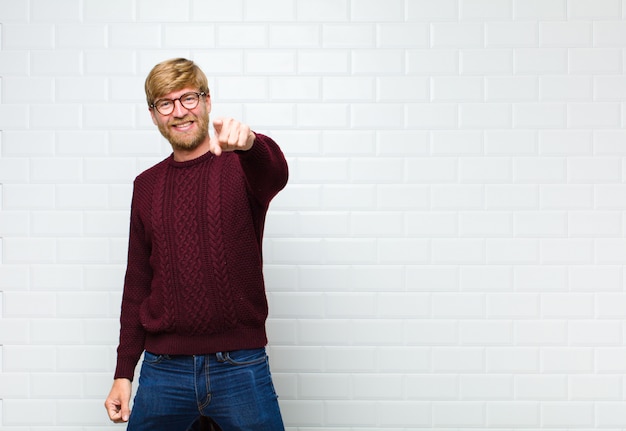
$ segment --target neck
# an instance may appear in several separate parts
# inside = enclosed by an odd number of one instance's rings
[[[210,147],[208,138],[199,145],[193,149],[189,149],[172,146],[173,150],[173,157],[175,161],[180,162],[184,162],[192,160],[202,156],[209,152]]]

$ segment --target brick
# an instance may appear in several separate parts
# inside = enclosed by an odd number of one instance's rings
[[[621,176],[621,166],[619,161],[613,158],[603,157],[581,157],[579,158],[572,158],[568,160],[568,173],[570,182],[581,183],[587,182],[610,183],[614,183],[619,181]]]
[[[482,209],[485,204],[485,193],[482,186],[474,185],[434,185],[432,189],[431,197],[433,209],[442,210],[449,210],[453,209],[462,210],[471,210]]]
[[[513,373],[518,374],[537,373],[539,370],[539,352],[537,348],[514,347],[490,347],[485,351],[486,367],[486,371],[491,374]]]
[[[245,2],[244,15],[244,19],[250,21],[292,21],[295,17],[295,6],[293,1],[289,0],[271,0],[262,4],[254,2]]]
[[[392,75],[399,75],[404,73],[405,67],[405,51],[396,49],[384,50],[376,50],[364,49],[362,50],[353,50],[351,57],[352,73],[360,75],[375,75],[379,74]]]
[[[513,232],[512,227],[512,223],[510,215],[503,213],[468,212],[459,215],[459,233],[461,236],[478,237],[497,237],[510,236]]]
[[[516,291],[532,291],[543,292],[566,291],[568,286],[568,272],[566,268],[558,265],[525,265],[515,267],[513,271],[514,283]]]
[[[567,123],[567,117],[568,111],[566,105],[559,103],[544,103],[536,104],[530,103],[528,104],[518,104],[513,109],[513,125],[517,128],[564,128]]]
[[[34,77],[36,78],[10,77],[5,77],[2,81],[3,102],[12,104],[27,103],[35,103],[39,102],[50,103],[54,101],[54,80],[50,78]]]
[[[575,347],[551,347],[542,349],[541,366],[542,371],[546,373],[591,373],[593,369],[594,357],[594,353],[592,349]]]
[[[432,77],[432,100],[441,102],[450,101],[481,101],[484,97],[484,86],[483,79],[478,77]]]
[[[596,1],[586,0],[574,0],[569,4],[568,13],[570,19],[589,19],[612,18],[620,18],[621,5],[619,0],[600,0]]]
[[[460,396],[465,400],[508,400],[512,398],[513,388],[513,380],[511,376],[503,375],[465,375],[460,377]]]
[[[541,208],[546,209],[589,209],[593,208],[593,188],[589,186],[585,185],[567,184],[569,185],[541,185]]]
[[[583,76],[545,76],[540,79],[540,98],[544,101],[588,101],[593,98],[594,90],[598,86],[593,84],[591,77]]]
[[[456,50],[450,49],[415,49],[407,52],[407,72],[413,75],[423,75],[427,76],[434,75],[442,75],[447,74],[452,75],[457,74],[460,68],[459,54]]]
[[[314,21],[321,22],[348,21],[348,0],[321,0],[296,0],[296,6],[297,16],[298,20],[306,22]]]
[[[357,0],[352,2],[351,13],[351,20],[359,22],[362,21],[371,22],[369,21],[386,22],[388,21],[395,22],[404,20],[405,10],[405,6],[403,0],[395,0],[387,2],[383,5],[375,0]]]
[[[511,160],[508,158],[468,158],[459,159],[459,178],[464,183],[506,183],[511,182],[513,174]]]
[[[333,399],[348,399],[350,395],[350,377],[346,374],[316,374],[310,373],[299,377],[298,381],[299,385],[299,397],[302,399],[320,399],[324,400]]]
[[[56,423],[57,409],[57,405],[56,401],[50,400],[16,400],[3,400],[2,406],[4,411],[2,418],[3,425],[16,426],[36,426],[40,427],[53,425]],[[38,413],[35,415],[32,414],[32,409],[36,409]]]
[[[537,46],[537,24],[532,22],[492,22],[486,24],[486,46],[491,48],[508,47],[532,47]],[[473,0],[476,1],[485,1],[483,0]]]
[[[407,120],[406,125],[411,128],[422,129],[443,129],[456,128],[459,121],[459,116],[458,109],[455,105],[447,103],[442,103],[434,104],[409,104],[407,108]]]
[[[409,47],[414,48],[418,47],[427,48],[430,44],[430,32],[429,25],[417,23],[401,23],[395,22],[393,23],[381,23],[377,24],[377,45],[384,48],[401,47]]]
[[[332,24],[327,24],[322,27],[322,45],[327,48],[347,48],[351,49],[362,48],[371,48],[375,46],[376,42],[376,27],[372,24]]]
[[[396,400],[401,399],[403,392],[403,377],[398,375],[366,374],[361,374],[353,377],[353,392],[356,399]]]
[[[478,427],[486,427],[486,422],[485,413],[482,403],[474,402],[435,402],[432,407],[433,423],[437,428],[448,427],[452,428],[461,426]]]
[[[407,394],[407,398],[411,400],[422,400],[426,401],[437,400],[453,400],[458,399],[459,393],[459,377],[451,375],[413,375],[406,378]]]
[[[332,426],[365,426],[376,421],[377,412],[376,403],[372,401],[333,401],[325,403],[325,415],[326,420],[325,423]]]
[[[502,265],[495,266],[462,266],[460,272],[460,290],[465,291],[491,292],[494,291],[508,291],[512,290],[513,283],[512,268]]]
[[[104,22],[127,21],[132,21],[135,17],[135,7],[123,0],[113,0],[107,3],[106,6],[97,0],[85,0],[83,7],[83,15],[86,21]]]
[[[487,296],[487,317],[503,319],[509,318],[522,319],[535,318],[540,315],[540,309],[539,298],[536,294],[520,293],[494,293]]]
[[[30,50],[34,49],[49,50],[53,49],[54,39],[54,26],[51,24],[19,24],[11,23],[3,24],[3,49],[16,50]]]
[[[328,353],[326,356],[326,369],[331,372],[368,372],[376,367],[376,349],[367,347],[331,347],[326,349]]]
[[[541,297],[542,316],[549,318],[562,318],[585,319],[593,318],[594,314],[594,300],[593,296],[585,294],[571,294],[567,295],[559,294],[546,294]]]
[[[570,280],[569,284],[572,291],[597,291],[608,292],[621,290],[622,286],[621,275],[618,267],[602,265],[603,266],[582,266],[570,267],[568,270]]]
[[[570,398],[577,401],[590,400],[619,400],[621,396],[622,385],[619,379],[614,376],[582,375],[579,376],[575,375],[570,377]]]
[[[483,24],[479,23],[464,22],[456,23],[446,23],[434,23],[431,27],[431,46],[435,48],[447,48],[451,47],[462,48],[472,48],[481,47],[485,44],[484,28]]]
[[[379,406],[379,412],[380,422],[382,426],[397,427],[410,425],[411,426],[428,427],[431,422],[430,406],[426,403],[400,402],[395,401],[391,402],[382,402]]]
[[[319,26],[312,24],[276,24],[269,27],[269,46],[276,48],[296,47],[301,48],[319,48],[320,44],[320,30]]]
[[[66,49],[87,48],[106,48],[106,27],[102,24],[69,24],[57,27],[55,35],[58,48]],[[87,9],[84,7],[83,15]],[[113,8],[113,1],[110,6]]]
[[[526,0],[524,1],[518,1],[514,2],[514,17],[517,19],[529,19],[552,20],[565,20],[567,12],[566,1],[564,0]]]
[[[539,200],[539,191],[537,187],[530,185],[487,185],[485,193],[485,200],[487,209],[525,209],[525,210],[538,208]]]
[[[541,22],[539,26],[540,38],[540,46],[545,47],[588,47],[592,45],[593,39],[593,27],[592,23],[583,21],[564,21],[560,20],[553,22]],[[517,2],[520,4],[526,3],[524,2]]]
[[[484,150],[486,155],[515,156],[527,156],[536,154],[537,150],[537,135],[534,131],[522,130],[488,130],[484,132]]]
[[[543,423],[552,427],[589,427],[593,426],[594,420],[594,408],[592,403],[577,402],[561,403],[557,402],[555,403],[549,403],[541,405],[541,416]]]
[[[369,129],[373,127],[377,129],[401,129],[404,124],[404,107],[396,104],[375,103],[377,104],[360,104],[351,108],[351,112],[350,123],[352,127],[360,129]]]
[[[567,218],[566,214],[558,212],[547,212],[526,212],[515,215],[514,226],[516,236],[521,237],[562,237],[566,236],[568,231]]]
[[[589,48],[571,49],[569,60],[569,69],[571,73],[578,74],[617,74],[621,69],[621,57],[619,49],[605,48],[603,49],[599,48],[593,49]]]
[[[513,50],[503,48],[501,49],[465,49],[461,50],[460,55],[461,72],[465,75],[509,75],[513,73]]]
[[[538,82],[535,77],[524,76],[520,77],[492,77],[486,79],[486,100],[495,102],[510,101],[522,101],[537,100],[539,95],[538,86]]]
[[[296,69],[296,56],[293,52],[280,50],[282,51],[263,51],[265,52],[252,51],[248,52],[245,57],[244,64],[246,70],[253,74],[262,75],[278,75],[293,74]]]
[[[529,321],[519,321],[514,324],[514,343],[518,346],[567,346],[567,323],[563,320],[531,320]]]
[[[521,48],[514,51],[514,56],[515,72],[518,74],[532,74],[551,75],[556,74],[563,75],[568,73],[568,71],[575,73],[578,71],[568,67],[568,61],[570,57],[567,49],[555,48]]]
[[[490,426],[507,427],[505,426],[522,427],[535,427],[540,424],[539,405],[534,402],[525,403],[516,401],[517,402],[506,402],[490,403],[487,407],[487,411],[486,415]]]
[[[460,105],[459,124],[462,128],[471,129],[490,129],[511,128],[513,117],[510,105],[501,103],[469,103]]]
[[[15,21],[20,22],[27,22],[29,15],[29,5],[25,3],[21,4],[16,4],[12,2],[7,0],[3,0],[0,4],[0,14],[5,22]]]
[[[24,263],[28,262],[33,263],[51,263],[55,261],[56,255],[56,247],[55,240],[51,238],[3,238],[3,263]]]
[[[486,258],[486,253],[484,241],[477,239],[437,239],[432,241],[432,262],[439,264],[473,264],[484,263]]]
[[[593,255],[593,245],[592,241],[583,239],[547,239],[541,241],[541,259],[543,263],[556,264],[582,264],[591,260]]]
[[[496,345],[510,345],[513,340],[513,333],[512,326],[509,322],[503,321],[463,321],[459,326],[459,336],[460,342],[464,345],[479,345],[483,346],[487,345],[491,346]],[[486,388],[485,392],[489,392]]]
[[[406,336],[405,334],[406,344],[412,346],[443,346],[456,344],[458,341],[458,330],[455,322],[448,320],[432,320],[415,320],[409,321],[405,324]],[[432,356],[433,365],[438,372],[446,371],[451,372],[457,364],[453,363],[454,355],[449,352],[439,352],[438,349],[433,351]],[[467,368],[478,367],[478,359],[474,356],[475,359],[473,364],[464,364]],[[445,359],[450,363],[441,362]],[[460,366],[457,370],[461,370]]]
[[[540,132],[539,137],[539,154],[547,156],[576,156],[591,155],[593,146],[593,137],[592,132],[585,130],[545,130]]]

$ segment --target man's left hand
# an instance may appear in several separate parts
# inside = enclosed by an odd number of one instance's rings
[[[250,129],[250,127],[232,118],[218,118],[213,121],[214,133],[210,140],[210,151],[217,156],[220,156],[222,152],[234,151],[238,150],[243,151],[249,150],[253,145],[256,136]]]

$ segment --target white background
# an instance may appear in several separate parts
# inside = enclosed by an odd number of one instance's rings
[[[264,255],[271,313],[269,354],[288,430],[613,430],[626,428],[626,350],[624,263],[626,256],[626,0],[0,0],[0,181],[1,185],[0,344],[0,429],[7,431],[89,431],[125,428],[109,424],[102,403],[109,390],[114,366],[132,179],[171,152],[150,121],[143,93],[143,79],[155,63],[178,55],[195,59],[210,77],[214,115],[231,115],[276,138],[289,160],[290,184],[273,202],[267,222]]]

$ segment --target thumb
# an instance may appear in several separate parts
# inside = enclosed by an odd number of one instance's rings
[[[123,422],[128,422],[130,415],[129,401],[123,401],[121,407],[121,411],[120,411]]]

